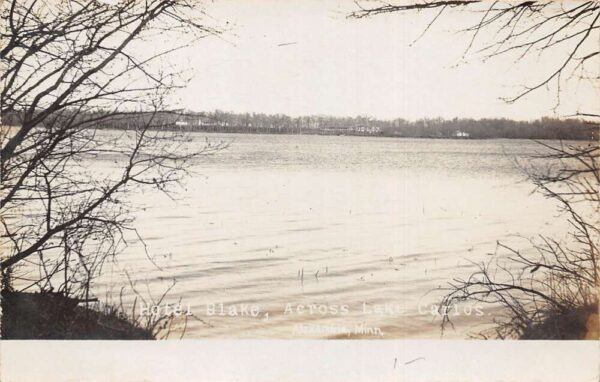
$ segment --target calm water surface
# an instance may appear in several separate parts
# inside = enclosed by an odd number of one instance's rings
[[[187,321],[186,338],[218,337],[237,338],[346,338],[349,331],[352,338],[440,338],[439,321],[431,312],[441,293],[435,290],[455,277],[466,277],[475,269],[473,262],[488,261],[499,240],[526,250],[526,239],[542,233],[564,235],[567,225],[557,215],[554,203],[534,193],[515,163],[541,150],[535,142],[511,140],[435,140],[332,136],[210,135],[197,134],[193,143],[199,145],[222,140],[231,143],[225,151],[196,160],[193,176],[173,200],[150,192],[135,197],[144,208],[137,216],[137,226],[157,267],[147,259],[139,243],[128,248],[115,266],[96,287],[99,292],[108,288],[109,283],[124,284],[123,270],[127,270],[141,295],[157,298],[176,280],[165,302],[179,302],[197,317]],[[459,337],[490,324],[495,311],[461,307],[454,318],[458,325],[444,336]],[[130,302],[133,294],[126,288],[123,299]]]

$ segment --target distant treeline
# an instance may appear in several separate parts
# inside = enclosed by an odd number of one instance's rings
[[[283,114],[239,113],[217,111],[201,113],[174,111],[164,111],[152,113],[120,113],[116,115],[103,115],[103,111],[78,116],[80,120],[93,119],[98,121],[93,125],[100,128],[127,129],[134,128],[151,120],[152,127],[156,129],[232,133],[285,134],[357,135],[364,135],[393,137],[487,139],[498,138],[531,139],[598,140],[599,126],[577,119],[559,119],[546,117],[532,121],[518,121],[501,118],[488,118],[482,119],[456,118],[449,120],[439,118],[410,121],[401,118],[390,120],[375,119],[367,116],[348,117],[314,116],[291,117]],[[8,113],[1,118],[4,125],[20,125],[20,117],[19,113]]]

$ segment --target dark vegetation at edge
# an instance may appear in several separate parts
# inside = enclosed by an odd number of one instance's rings
[[[35,339],[90,340],[151,340],[155,338],[151,329],[141,327],[138,323],[131,320],[118,308],[111,306],[101,306],[95,302],[92,306],[87,302],[65,296],[61,293],[48,292],[30,293],[11,291],[4,289],[2,293],[1,304],[2,309],[1,326],[1,338],[21,340]]]
[[[598,303],[578,307],[568,311],[556,311],[546,315],[545,319],[539,323],[525,328],[519,338],[523,340],[565,340],[596,339],[600,338],[598,315]]]

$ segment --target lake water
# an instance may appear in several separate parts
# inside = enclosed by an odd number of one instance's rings
[[[528,238],[543,233],[563,237],[567,230],[566,221],[557,217],[555,203],[534,193],[516,164],[542,149],[534,142],[513,140],[453,140],[401,139],[370,137],[218,134],[196,134],[192,144],[203,145],[205,140],[230,142],[228,148],[213,155],[199,158],[192,168],[196,173],[176,195],[177,201],[149,192],[134,197],[145,208],[137,214],[136,226],[144,238],[156,266],[149,261],[138,242],[125,250],[118,262],[96,285],[96,293],[102,297],[112,283],[113,298],[124,281],[123,270],[127,270],[141,296],[157,298],[176,280],[163,304],[179,302],[197,318],[188,319],[185,338],[440,338],[439,318],[431,313],[442,294],[438,289],[457,277],[465,277],[475,270],[474,262],[487,261],[496,250],[497,240],[526,250]],[[445,333],[446,338],[461,338],[490,324],[498,311],[465,306],[452,313],[456,328]],[[123,298],[130,302],[133,294],[125,287]],[[226,315],[219,315],[221,304]]]

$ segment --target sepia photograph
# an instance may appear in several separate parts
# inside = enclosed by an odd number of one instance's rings
[[[385,0],[0,0],[0,381],[96,381],[205,380],[216,381],[319,380],[482,381],[485,375],[505,381],[598,381],[600,377],[600,1]],[[71,356],[76,367],[62,369],[54,362]],[[116,373],[117,364],[131,368],[128,375]],[[32,370],[32,359],[43,360]]]

